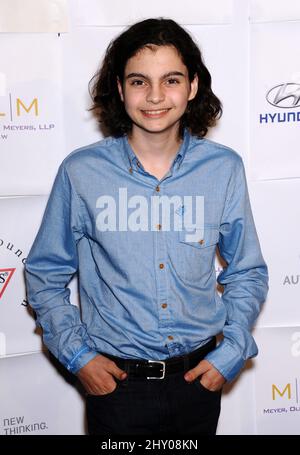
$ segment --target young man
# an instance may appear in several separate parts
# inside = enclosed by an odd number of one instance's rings
[[[251,211],[242,159],[233,149],[203,138],[222,111],[221,103],[211,90],[211,77],[203,63],[199,49],[188,33],[171,19],[149,19],[132,26],[110,44],[100,70],[95,76],[92,92],[101,125],[108,137],[94,144],[78,149],[65,158],[58,171],[40,229],[25,264],[29,302],[37,314],[37,322],[43,329],[43,341],[64,366],[79,377],[87,393],[87,420],[90,434],[163,434],[215,434],[219,416],[222,385],[237,376],[247,359],[257,355],[257,348],[250,332],[266,296],[268,287],[267,267],[262,256]],[[78,271],[82,312],[69,301],[68,282]],[[217,291],[214,262],[217,246],[227,265],[216,280],[225,288],[221,298]],[[216,335],[223,333],[223,340],[216,347]]]

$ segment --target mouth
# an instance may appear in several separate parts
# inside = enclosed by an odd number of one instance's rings
[[[149,110],[141,110],[142,113],[145,117],[150,118],[159,118],[167,114],[167,112],[171,109],[169,108],[165,109]]]

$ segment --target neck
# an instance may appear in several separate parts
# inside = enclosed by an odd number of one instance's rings
[[[132,133],[128,137],[129,142],[137,157],[143,162],[161,165],[159,164],[169,163],[176,154],[182,141],[179,135],[179,128],[165,131],[158,133],[151,133],[136,127],[133,125]]]

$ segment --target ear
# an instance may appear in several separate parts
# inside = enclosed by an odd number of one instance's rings
[[[124,98],[123,93],[122,85],[120,81],[118,75],[117,77],[117,84],[120,97],[123,102],[124,102]]]
[[[198,76],[195,72],[195,75],[193,81],[191,83],[190,93],[188,98],[188,102],[189,101],[193,99],[194,99],[198,91]]]

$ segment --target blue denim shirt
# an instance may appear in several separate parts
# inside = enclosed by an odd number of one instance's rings
[[[37,314],[37,325],[42,326],[44,343],[68,370],[75,373],[100,352],[124,358],[136,358],[162,360],[191,352],[207,342],[216,334],[223,333],[222,342],[205,357],[229,380],[234,379],[247,360],[258,353],[251,331],[268,291],[268,272],[260,248],[250,206],[244,167],[241,157],[232,149],[208,139],[193,137],[186,128],[182,143],[168,172],[160,180],[146,171],[131,148],[126,135],[120,138],[110,137],[73,151],[61,163],[49,198],[40,228],[28,256],[25,267],[28,301]],[[203,222],[199,229],[185,223],[180,231],[175,226],[175,221],[166,230],[167,218],[160,214],[148,227],[142,222],[138,228],[138,209],[142,197],[149,215],[154,211],[152,204],[153,196],[180,197],[183,203],[173,207],[173,220],[184,217],[185,195],[203,202]],[[69,280],[78,271],[81,310],[70,302]],[[227,265],[216,278],[214,261],[217,247]],[[217,282],[223,286],[224,292],[221,296],[216,289]]]

